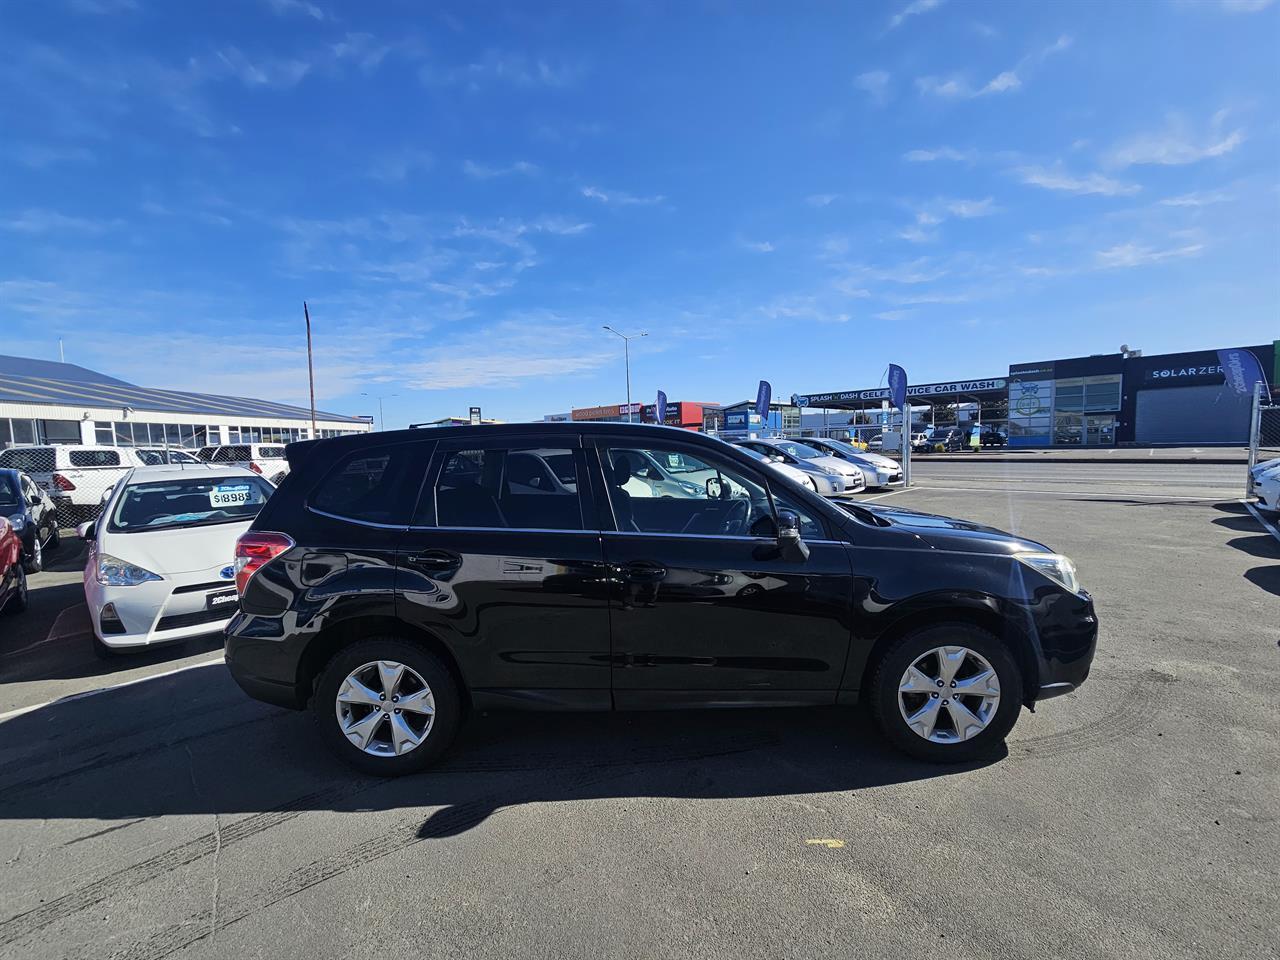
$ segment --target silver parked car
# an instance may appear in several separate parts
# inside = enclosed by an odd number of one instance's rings
[[[842,493],[844,484],[842,478],[806,471],[787,463],[783,454],[777,453],[767,455],[749,447],[741,446],[742,450],[751,457],[767,465],[770,469],[803,485],[826,497],[836,497]]]
[[[852,464],[836,459],[802,443],[784,438],[737,440],[738,446],[767,455],[783,457],[782,462],[813,475],[840,478],[843,482],[843,489],[831,496],[850,496],[865,489],[865,479],[861,470]]]
[[[898,462],[881,454],[862,451],[847,442],[825,438],[805,438],[805,444],[829,455],[856,465],[862,470],[868,487],[886,488],[903,482],[902,467]]]

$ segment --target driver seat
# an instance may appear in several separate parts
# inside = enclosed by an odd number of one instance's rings
[[[631,479],[633,468],[630,458],[623,454],[611,454],[612,466],[609,479],[612,488],[610,492],[617,524],[620,530],[639,531],[634,519],[631,494],[623,486]]]

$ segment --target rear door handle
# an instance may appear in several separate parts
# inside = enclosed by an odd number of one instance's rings
[[[406,558],[407,564],[426,570],[441,571],[455,569],[461,565],[463,559],[457,554],[443,550],[432,550],[416,555],[411,555]]]

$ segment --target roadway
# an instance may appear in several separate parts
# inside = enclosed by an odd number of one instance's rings
[[[956,464],[918,464],[917,486],[879,501],[970,517],[1023,533],[1072,555],[1096,598],[1104,634],[1092,677],[1080,691],[1023,714],[1004,752],[967,767],[922,767],[883,748],[858,712],[830,710],[474,718],[443,767],[392,783],[357,777],[318,748],[306,717],[246,700],[217,661],[216,640],[103,667],[89,654],[73,549],[33,583],[32,612],[0,633],[1,712],[36,706],[0,724],[0,957],[292,957],[437,955],[451,957],[893,957],[929,955],[1189,958],[1274,955],[1280,726],[1276,704],[1280,545],[1239,502],[1240,468]],[[148,676],[140,683],[53,703],[49,701]]]

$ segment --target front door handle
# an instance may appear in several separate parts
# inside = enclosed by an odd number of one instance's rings
[[[429,550],[421,554],[408,556],[405,561],[410,565],[421,569],[433,571],[443,571],[455,569],[461,565],[463,559],[457,554],[443,550]]]
[[[623,579],[630,583],[643,584],[658,583],[665,579],[668,571],[665,567],[657,563],[642,561],[637,561],[621,566],[620,571]]]

